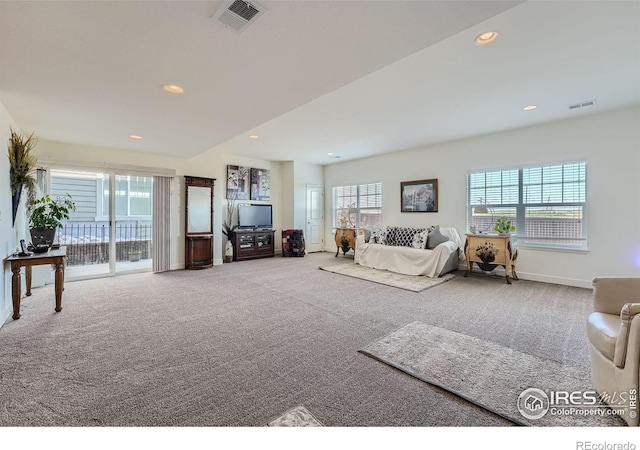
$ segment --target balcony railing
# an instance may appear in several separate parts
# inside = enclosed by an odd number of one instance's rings
[[[57,243],[67,246],[67,266],[109,263],[110,254],[110,227],[108,223],[78,223],[68,222],[58,229],[57,238]],[[115,225],[116,246],[116,261],[133,261],[151,259],[152,247],[152,224],[120,223]]]

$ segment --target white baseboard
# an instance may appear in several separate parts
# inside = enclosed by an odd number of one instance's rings
[[[524,272],[516,270],[519,279],[533,281],[577,287],[591,289],[593,286],[591,280],[586,280],[574,279],[562,277],[558,277],[547,275]],[[500,267],[494,270],[496,274],[503,276],[505,275],[504,268]],[[474,265],[472,272],[483,273],[480,269]],[[458,269],[462,271],[466,271],[466,265],[459,265]]]
[[[0,330],[4,324],[12,314],[13,313],[12,308],[7,308],[0,311]]]

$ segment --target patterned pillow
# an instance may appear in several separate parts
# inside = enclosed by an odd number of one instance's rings
[[[397,246],[412,247],[414,236],[418,233],[425,231],[423,228],[413,228],[397,227],[395,231],[395,240],[393,245]]]
[[[414,235],[412,243],[412,247],[418,249],[424,249],[426,248],[429,232],[429,230],[423,230],[425,231],[418,232]]]
[[[392,246],[396,246],[397,234],[398,227],[387,226],[386,229],[385,241],[385,245]]]
[[[372,243],[376,243],[379,244],[386,245],[386,237],[387,229],[385,228],[376,228],[371,231],[370,241],[368,242]]]

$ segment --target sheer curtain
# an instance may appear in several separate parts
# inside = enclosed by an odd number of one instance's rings
[[[158,176],[154,176],[153,181],[153,272],[162,272],[170,270],[170,191],[171,177]]]

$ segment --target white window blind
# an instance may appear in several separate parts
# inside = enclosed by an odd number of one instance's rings
[[[481,172],[468,173],[468,189],[467,206],[469,226],[481,230],[490,230],[497,217],[506,216],[516,224],[516,234],[520,244],[552,248],[587,249],[586,212],[586,162],[574,162],[570,163]]]
[[[382,205],[382,182],[365,184],[333,187],[334,207],[334,227],[348,226],[352,226],[372,228],[381,225]]]

